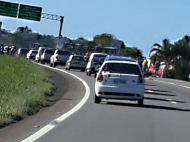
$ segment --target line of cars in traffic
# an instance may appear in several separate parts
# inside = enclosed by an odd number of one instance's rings
[[[139,106],[142,106],[144,102],[144,87],[145,81],[140,67],[137,61],[133,59],[126,57],[116,56],[112,56],[102,53],[92,53],[89,58],[87,62],[85,61],[83,56],[79,55],[71,55],[69,51],[58,50],[40,47],[38,51],[34,50],[30,50],[27,55],[27,59],[33,59],[37,62],[43,63],[49,63],[51,67],[55,67],[58,65],[65,65],[65,70],[75,69],[79,69],[83,72],[86,72],[87,77],[94,74],[95,80],[95,92],[94,103],[100,103],[104,99],[116,99],[136,101]]]

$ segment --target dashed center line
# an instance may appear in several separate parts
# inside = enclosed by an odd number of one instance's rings
[[[164,81],[154,80],[155,81],[163,83],[169,84],[182,87],[188,89],[190,89],[190,87],[186,86],[180,85],[173,83],[169,83]]]

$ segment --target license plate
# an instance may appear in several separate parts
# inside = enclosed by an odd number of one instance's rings
[[[126,84],[126,80],[119,79],[115,79],[114,82],[114,83],[119,84]]]

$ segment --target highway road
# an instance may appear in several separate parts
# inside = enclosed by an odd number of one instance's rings
[[[189,142],[190,140],[190,83],[186,83],[181,81],[160,79],[158,78],[150,78],[146,79],[145,104],[143,107],[137,107],[134,102],[120,101],[104,101],[100,104],[94,104],[94,87],[95,81],[94,77],[87,77],[83,72],[72,70],[69,72],[83,79],[87,83],[90,88],[90,97],[81,109],[61,123],[52,130],[41,137],[36,142],[125,142]]]
[[[70,70],[69,72],[85,81],[90,90],[90,95],[87,101],[81,101],[85,104],[80,109],[63,121],[53,121],[62,114],[64,114],[79,102],[79,98],[84,100],[84,95],[86,91],[82,82],[64,73],[60,73],[60,77],[65,81],[64,84],[69,83],[66,88],[70,89],[65,96],[52,107],[34,116],[32,116],[20,122],[6,128],[0,131],[0,141],[7,142],[14,142],[26,140],[22,142],[30,142],[34,140],[25,138],[29,138],[38,131],[38,138],[35,142],[189,142],[190,140],[190,83],[181,81],[157,78],[146,78],[145,102],[143,107],[138,107],[135,102],[121,101],[109,101],[103,100],[102,104],[94,104],[94,89],[95,79],[92,75],[91,77],[85,75],[85,73],[75,70]],[[32,127],[37,123],[42,127],[36,128]],[[57,82],[59,88],[63,85],[61,82]],[[43,126],[49,126],[44,131]],[[64,67],[57,67],[61,69],[65,71]],[[65,93],[58,89],[60,93]],[[68,98],[72,98],[71,100],[67,100]],[[62,113],[60,115],[56,112]]]

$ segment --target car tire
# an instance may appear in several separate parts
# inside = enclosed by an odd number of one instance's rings
[[[41,64],[44,64],[44,62],[45,61],[41,60]]]
[[[95,98],[94,102],[97,104],[99,104],[101,102],[101,98],[97,96],[96,95],[95,93]]]
[[[88,74],[88,76],[91,76],[91,71],[89,71]]]
[[[56,63],[53,62],[53,67],[55,68],[56,67]]]
[[[140,99],[142,100],[138,100],[138,106],[143,106],[144,104],[144,98]]]

